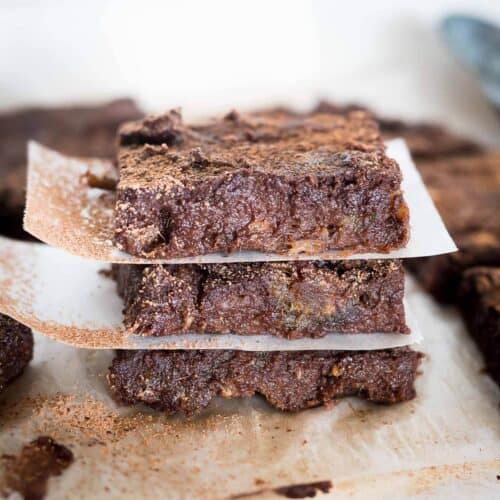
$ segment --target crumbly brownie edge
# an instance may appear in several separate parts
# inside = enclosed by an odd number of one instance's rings
[[[118,351],[109,370],[108,379],[112,393],[117,400],[128,405],[143,404],[169,414],[181,413],[187,415],[198,413],[208,406],[211,400],[218,395],[227,398],[249,397],[258,394],[264,396],[271,405],[283,411],[297,411],[328,404],[336,399],[351,396],[358,396],[377,403],[391,404],[410,400],[415,397],[414,383],[422,354],[407,347],[376,351],[325,351],[279,352],[217,351]]]
[[[33,353],[33,336],[30,329],[7,316],[0,314],[0,392],[13,380],[21,374],[28,363],[31,361]]]

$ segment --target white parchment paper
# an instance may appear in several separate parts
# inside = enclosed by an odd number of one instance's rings
[[[104,348],[155,349],[232,349],[255,350],[307,350],[320,349],[343,350],[362,350],[388,348],[418,343],[422,338],[416,322],[412,315],[406,310],[407,322],[412,334],[363,333],[353,334],[330,334],[320,339],[300,339],[292,341],[267,335],[246,336],[232,335],[188,334],[159,337],[141,337],[125,331],[122,326],[122,301],[117,294],[115,281],[100,272],[110,268],[107,264],[74,256],[62,250],[39,244],[16,241],[0,237],[0,311],[13,317],[43,334],[62,342],[81,347]]]
[[[220,254],[212,254],[194,257],[165,260],[137,258],[119,251],[113,245],[114,196],[111,192],[89,187],[85,173],[110,170],[110,164],[99,160],[85,161],[66,157],[33,142],[29,143],[29,157],[27,195],[27,205],[24,224],[26,230],[44,242],[78,256],[101,261],[129,263],[160,262],[176,264],[193,262],[200,263],[270,261],[294,260],[409,258],[453,252],[456,248],[443,223],[415,167],[404,141],[398,139],[388,142],[387,154],[398,161],[403,175],[402,189],[410,211],[411,237],[405,248],[384,254],[371,253],[346,255],[341,252],[330,252],[318,255],[280,255],[245,251],[235,252],[227,256]]]
[[[22,446],[39,435],[49,435],[73,450],[75,462],[61,477],[50,479],[48,499],[81,498],[131,499],[136,498],[213,499],[296,483],[331,480],[333,487],[329,496],[318,494],[317,498],[350,499],[410,498],[419,499],[492,499],[498,497],[500,466],[500,391],[482,371],[482,362],[455,311],[441,308],[410,282],[408,299],[425,333],[425,340],[419,348],[426,354],[416,385],[418,394],[414,401],[394,406],[380,406],[353,399],[344,400],[330,410],[319,408],[296,414],[286,414],[273,410],[262,399],[216,400],[205,413],[194,419],[167,418],[140,408],[130,409],[118,408],[110,398],[104,375],[112,357],[112,352],[76,349],[37,335],[34,361],[23,376],[0,396],[0,454],[17,454]],[[267,492],[249,498],[283,498]]]

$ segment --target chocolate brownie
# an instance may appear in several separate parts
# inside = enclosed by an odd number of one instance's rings
[[[186,332],[207,333],[236,333],[242,335],[268,334],[291,339],[309,337],[320,337],[330,332],[348,333],[373,332],[408,333],[403,305],[404,275],[401,262],[392,260],[348,261],[327,261],[195,265],[115,265],[113,269],[118,283],[118,291],[125,300],[124,321],[126,328],[135,333],[146,336],[159,336]]]
[[[424,288],[440,302],[445,303],[452,303],[456,301],[458,288],[461,281],[463,272],[469,268],[476,266],[500,266],[500,241],[499,237],[486,232],[477,231],[469,234],[453,235],[459,251],[455,253],[422,258],[406,259],[405,266],[413,273]]]
[[[359,396],[374,402],[390,404],[409,400],[415,397],[414,382],[421,355],[407,347],[375,351],[318,351],[256,352],[223,350],[159,351],[118,351],[109,371],[108,378],[112,392],[119,401],[129,405],[142,403],[167,413],[194,414],[207,407],[212,399],[217,396],[228,398],[248,397],[258,394],[263,395],[272,406],[285,411],[298,411],[330,403],[336,399],[349,396]]]
[[[27,159],[26,154],[28,140],[32,139],[66,154],[74,156],[112,158],[116,152],[116,130],[122,122],[139,118],[143,115],[131,99],[121,99],[97,106],[80,106],[53,108],[30,108],[0,114],[0,231],[8,236],[21,237],[29,237],[22,229],[22,219],[24,209]]]
[[[414,273],[424,286],[429,291],[440,301],[451,302],[455,300],[462,273],[467,268],[477,266],[500,266],[500,188],[500,153],[491,152],[482,154],[419,163],[419,169],[433,199],[447,227],[460,250],[454,254],[406,260],[405,264]]]
[[[476,142],[456,134],[437,124],[425,122],[413,123],[377,115],[363,106],[354,104],[341,105],[326,101],[322,101],[314,108],[313,113],[319,112],[324,113],[345,114],[357,110],[363,110],[370,113],[379,124],[382,135],[385,139],[390,139],[401,137],[405,140],[413,158],[417,160],[426,159],[434,159],[454,155],[464,155],[478,153],[484,148]]]
[[[464,273],[459,294],[459,306],[472,336],[476,342],[484,357],[487,369],[496,382],[500,385],[500,267],[476,267],[468,270]]]
[[[409,235],[408,212],[401,190],[401,173],[396,162],[388,158],[376,124],[365,113],[357,112],[346,115],[316,115],[308,117],[244,116],[232,112],[223,119],[196,126],[185,126],[178,112],[173,112],[124,125],[119,133],[121,146],[118,159],[120,175],[117,191],[115,241],[117,247],[131,254],[145,257],[168,258],[199,255],[218,251],[229,252],[245,249],[287,254],[300,252],[310,254],[331,250],[387,252],[404,246]]]
[[[32,358],[33,348],[33,336],[30,329],[7,316],[0,314],[0,392],[4,389],[7,384],[20,375]]]

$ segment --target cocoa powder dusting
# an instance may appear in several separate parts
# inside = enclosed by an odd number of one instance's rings
[[[69,449],[46,436],[41,436],[24,446],[19,456],[7,455],[2,456],[6,468],[5,481],[7,492],[17,492],[26,500],[36,500],[43,499],[47,492],[47,484],[49,479],[54,476],[59,476],[71,465],[74,460],[73,454]]]

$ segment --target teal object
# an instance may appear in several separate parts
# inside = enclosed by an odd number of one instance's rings
[[[495,25],[474,17],[462,15],[452,15],[445,18],[441,24],[441,33],[450,49],[462,64],[476,73],[480,81],[482,89],[486,96],[494,103],[496,107],[500,108],[500,29]]]

